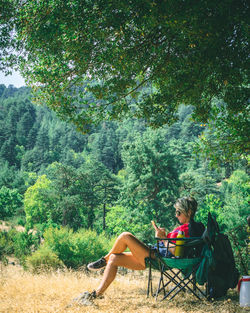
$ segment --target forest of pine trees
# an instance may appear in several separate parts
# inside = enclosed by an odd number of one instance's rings
[[[247,173],[247,163],[245,158],[233,163],[221,163],[217,168],[211,167],[210,160],[198,154],[199,136],[206,131],[206,126],[192,120],[192,106],[181,106],[178,113],[178,120],[171,125],[155,129],[147,128],[143,120],[106,121],[97,127],[93,126],[87,134],[79,133],[75,127],[62,121],[46,107],[32,105],[29,88],[17,88],[11,86],[0,85],[0,219],[25,226],[27,230],[36,229],[42,233],[51,227],[58,228],[66,226],[75,232],[88,229],[100,234],[105,232],[106,236],[114,236],[125,230],[130,231],[146,242],[152,240],[153,232],[149,224],[152,218],[169,230],[175,225],[173,204],[177,197],[188,195],[194,196],[200,205],[197,219],[206,224],[208,211],[215,215],[223,231],[230,234],[236,227],[243,232],[237,232],[237,237],[243,248],[246,234],[244,230],[248,213],[249,180]]]

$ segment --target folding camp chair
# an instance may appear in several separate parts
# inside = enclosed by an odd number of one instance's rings
[[[150,293],[157,299],[159,295],[162,295],[162,300],[167,299],[171,300],[181,291],[189,290],[191,293],[199,299],[207,297],[207,290],[203,291],[200,287],[198,287],[196,282],[197,270],[201,273],[201,269],[203,257],[201,252],[206,245],[206,252],[208,248],[204,241],[204,235],[203,237],[177,238],[185,243],[181,245],[185,250],[185,254],[183,258],[171,257],[162,257],[157,251],[159,251],[159,247],[157,243],[157,250],[153,252],[154,256],[150,255],[146,260],[146,263],[149,267],[148,287],[147,292],[147,297]],[[152,278],[152,269],[160,270],[160,277],[157,289],[155,293],[153,293]],[[167,239],[156,238],[158,243],[163,240],[168,242],[168,246],[171,242],[173,245],[178,246],[177,239]]]

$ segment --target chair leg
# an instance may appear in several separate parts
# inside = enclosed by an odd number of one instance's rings
[[[147,293],[147,297],[149,297],[149,294],[151,290],[151,296],[153,295],[152,284],[152,267],[150,262],[149,267],[149,271],[148,282]]]
[[[165,296],[165,294],[166,294],[164,282],[164,265],[160,263],[159,264],[160,269],[161,267],[160,275],[160,279],[158,285],[158,287],[154,296],[155,296],[155,300],[157,300],[157,298],[160,292],[163,290]],[[162,288],[161,286],[162,284]]]
[[[192,277],[193,289],[194,293],[196,290],[196,286],[197,288],[196,283],[196,277],[194,273],[192,273]]]
[[[168,282],[163,286],[166,287],[172,281],[175,285],[169,292],[164,294],[163,299],[162,297],[161,302],[170,296],[169,300],[173,299],[180,291],[185,291],[186,288],[194,295],[200,300],[201,300],[201,298],[197,293],[198,290],[202,296],[207,297],[207,293],[205,293],[196,285],[196,281],[195,270],[188,276],[187,276],[182,279],[177,275],[179,275],[181,271],[179,271],[175,273],[170,269],[169,269],[174,275],[172,276],[166,272],[163,274],[168,278]],[[177,277],[180,281],[178,283],[176,280]],[[190,283],[191,287],[189,285]]]

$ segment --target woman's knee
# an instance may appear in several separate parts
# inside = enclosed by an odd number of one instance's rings
[[[115,254],[111,254],[108,260],[108,264],[113,265],[118,265],[116,264],[119,257],[119,256]]]
[[[124,232],[119,235],[119,239],[126,239],[130,237],[134,237],[133,236],[130,232]]]
[[[119,254],[111,254],[109,258],[108,263],[109,266],[114,268],[115,267],[123,266],[124,267],[136,270],[144,270],[146,269],[145,262],[143,263],[139,263],[141,262],[134,260],[136,259],[131,260],[127,255]]]

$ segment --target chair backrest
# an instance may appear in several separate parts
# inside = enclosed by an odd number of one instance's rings
[[[203,247],[204,243],[202,237],[204,233],[205,229],[205,227],[202,223],[191,220],[189,224],[189,233],[191,238],[195,237],[194,240],[187,241],[185,244],[185,248],[184,255],[185,258],[192,258],[199,257],[201,254]]]
[[[185,243],[185,247],[184,258],[196,258],[201,256],[202,250],[204,245],[204,241],[203,241],[202,237],[195,238],[192,240],[193,237],[191,237],[190,240]]]

